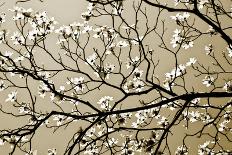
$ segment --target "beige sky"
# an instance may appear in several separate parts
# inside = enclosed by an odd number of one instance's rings
[[[32,0],[31,2],[18,4],[18,6],[22,6],[25,8],[32,8],[36,11],[42,11],[46,10],[49,16],[53,16],[58,21],[59,25],[66,25],[71,23],[75,21],[78,22],[82,22],[81,13],[86,10],[87,3],[83,0],[46,0],[42,3],[36,0]],[[51,130],[47,132],[48,130],[43,127],[36,132],[36,135],[33,141],[34,142],[34,146],[38,151],[38,155],[42,155],[46,154],[47,149],[55,147],[60,152],[64,152],[64,146],[66,146],[67,142],[74,132],[79,128],[79,124],[74,124],[66,130],[61,130],[53,134]],[[210,63],[205,57],[204,48],[204,44],[212,43],[216,45],[218,50],[220,51],[225,48],[224,42],[218,37],[209,37],[206,39],[200,39],[194,43],[198,45],[194,47],[190,50],[185,52],[181,52],[178,56],[181,63],[185,63],[188,61],[189,57],[193,57],[197,56],[201,62]],[[156,53],[155,58],[156,60],[160,59],[160,65],[157,69],[157,75],[159,75],[161,79],[161,84],[164,77],[164,73],[169,72],[174,66],[169,62],[174,62],[174,58],[168,54],[156,47],[158,44],[157,38],[154,39],[152,35],[146,42],[151,45],[151,47],[155,49]],[[150,100],[153,98],[154,92],[149,94],[133,98],[130,98],[124,102],[123,107],[129,107],[139,105],[139,99]],[[94,102],[97,102],[101,96],[106,95],[113,95],[117,98],[121,96],[114,91],[115,90],[104,87],[102,92],[95,93],[95,92],[89,95]],[[20,126],[20,124],[26,120],[18,120],[14,119],[10,120],[8,117],[2,116],[3,119],[0,120],[0,127],[9,126],[9,127],[16,126]],[[182,141],[177,137],[182,135],[185,129],[181,126],[174,130],[176,134],[170,138],[170,142],[173,143],[173,148],[177,147],[176,141]],[[171,26],[175,23],[170,20],[170,14],[165,13],[163,17],[166,21],[165,23],[167,28],[169,28],[167,38],[169,39],[172,34],[172,31],[176,28]],[[10,0],[2,7],[0,12],[7,12],[8,21],[12,14],[7,10],[15,5],[15,0]],[[187,85],[190,89],[195,82],[195,81],[200,82],[191,76]],[[9,151],[9,145],[5,147],[0,147],[0,155],[5,154],[4,153]],[[109,21],[105,18],[101,18],[104,20],[95,20],[102,25],[109,24]],[[54,42],[50,42],[48,47],[54,51],[58,50]],[[207,89],[200,83],[196,88],[204,92]],[[133,20],[130,14],[126,14],[125,17],[126,19],[131,21],[131,25]],[[61,77],[56,81],[64,84],[65,77]],[[12,30],[16,29],[12,23],[6,26]],[[205,30],[208,27],[205,24],[198,26]],[[45,57],[41,56],[40,60],[45,62],[48,61]],[[151,13],[150,16],[152,17],[156,12],[150,8]],[[40,100],[42,109],[47,106]],[[98,43],[94,42],[89,48],[91,49],[94,47],[93,45]],[[51,66],[52,66],[51,62],[46,62]],[[0,102],[4,101],[6,99],[0,99]],[[141,32],[144,28],[140,28]],[[193,143],[190,140],[189,144]],[[140,22],[144,25],[143,21]],[[17,155],[21,155],[19,152]],[[57,155],[61,155],[59,152]],[[192,127],[195,128],[194,124]],[[166,41],[169,43],[170,41]],[[25,96],[21,96],[22,98]]]

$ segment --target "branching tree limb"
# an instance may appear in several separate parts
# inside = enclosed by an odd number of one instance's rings
[[[5,13],[0,14],[0,92],[1,90],[0,105],[1,116],[23,120],[24,123],[12,128],[2,125],[0,131],[0,145],[4,147],[11,146],[8,154],[23,154],[30,155],[43,154],[41,149],[35,145],[35,139],[43,129],[55,135],[61,131],[69,136],[61,137],[63,148],[55,148],[56,144],[61,142],[52,141],[54,146],[46,150],[48,155],[61,154],[69,155],[76,154],[122,154],[126,155],[135,154],[175,154],[179,155],[188,154],[231,154],[232,134],[231,120],[232,116],[232,85],[231,80],[232,51],[231,26],[232,20],[231,1],[217,0],[177,0],[171,1],[145,0],[87,0],[89,4],[86,11],[81,14],[82,21],[66,25],[58,24],[54,17],[50,17],[46,12],[40,12],[17,6],[10,10],[14,25],[16,30],[7,30]],[[16,1],[22,5],[30,0]]]

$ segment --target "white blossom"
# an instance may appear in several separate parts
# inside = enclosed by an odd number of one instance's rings
[[[122,47],[123,48],[128,46],[128,43],[125,41],[119,41],[116,46],[118,47]]]
[[[188,12],[184,12],[183,14],[178,13],[174,16],[171,16],[171,19],[182,22],[186,20],[190,17],[190,14]]]
[[[0,16],[0,24],[4,23],[5,21],[6,14],[5,13],[1,13]]]
[[[180,146],[179,145],[175,153],[177,155],[188,155],[188,150],[186,146],[184,145]]]
[[[51,148],[53,149],[48,149],[48,151],[47,155],[56,155],[57,153],[56,148]]]
[[[0,91],[3,91],[6,87],[6,85],[5,85],[3,80],[1,80],[0,83]]]
[[[37,155],[37,150],[32,151],[31,149],[29,152],[24,155]]]
[[[86,133],[87,138],[88,137],[90,137],[94,136],[96,130],[95,127],[91,127]]]
[[[185,41],[183,45],[181,46],[185,49],[187,49],[193,47],[193,43],[194,45],[193,41]]]
[[[61,115],[55,115],[53,119],[55,122],[56,120],[56,125],[58,126],[62,125],[65,119],[65,116]]]
[[[86,59],[89,64],[92,65],[96,62],[95,61],[97,58],[98,57],[96,53],[94,53],[91,55]]]
[[[188,62],[187,61],[186,66],[190,66],[196,63],[197,59],[196,61],[196,58],[190,58]]]
[[[228,92],[231,92],[232,90],[232,86],[231,81],[229,81],[225,83],[223,87],[223,91],[224,90]]]
[[[85,88],[83,82],[84,84],[84,77],[78,77],[80,78],[75,77],[77,78],[71,78],[71,80],[66,83],[68,84],[72,84],[73,85],[75,90],[78,91],[83,91],[84,89]]]
[[[202,81],[203,84],[207,86],[205,87],[207,87],[211,86],[214,82],[214,78],[208,75],[206,76],[205,77]]]
[[[12,37],[11,35],[11,40],[15,42],[12,43],[16,45],[20,44],[20,45],[25,43],[25,40],[23,36],[17,31],[15,32],[14,33]]]
[[[104,110],[109,110],[111,108],[110,101],[113,101],[113,97],[107,96],[102,97],[99,101],[100,102],[96,102],[101,105],[99,106]]]
[[[6,34],[7,36],[6,31],[0,31],[0,44],[4,42],[5,40],[5,36]]]
[[[8,102],[8,101],[12,102],[16,101],[17,93],[17,91],[12,91],[9,95],[8,93],[8,98],[4,101]]]
[[[209,46],[205,46],[206,55],[209,55],[212,51],[213,53],[213,48],[212,44],[207,45]]]
[[[232,46],[231,44],[228,48],[227,46],[228,55],[231,59],[232,55]]]
[[[126,63],[126,66],[128,70],[131,66],[135,67],[138,63],[140,59],[137,55],[135,58],[129,59],[128,60]]]
[[[92,29],[92,26],[87,25],[87,26],[82,27],[84,28],[82,32],[82,33],[86,33],[92,31],[93,27]]]
[[[209,2],[208,0],[200,0],[198,8],[200,9],[204,9],[202,8],[206,5],[205,4]]]

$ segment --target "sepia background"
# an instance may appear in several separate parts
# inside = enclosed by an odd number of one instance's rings
[[[84,22],[81,18],[81,13],[86,11],[88,4],[85,0],[46,0],[42,3],[36,0],[25,3],[18,3],[17,6],[21,6],[25,8],[31,8],[35,11],[47,11],[49,17],[54,17],[58,24],[56,28],[63,25],[67,25],[74,22]],[[38,150],[38,155],[42,155],[46,154],[48,149],[53,148],[57,148],[57,154],[61,155],[70,139],[80,126],[86,126],[81,122],[70,124],[67,128],[62,127],[62,128],[53,133],[53,129],[49,129],[42,127],[37,130],[33,139],[33,148]],[[204,51],[205,45],[212,44],[218,52],[218,61],[222,60],[222,56],[221,52],[226,50],[227,45],[218,34],[217,36],[204,36],[196,40],[193,47],[185,51],[181,51],[178,55],[178,59],[179,63],[186,63],[190,58],[195,57],[200,63],[212,66],[211,60],[206,56]],[[159,65],[156,69],[155,73],[159,78],[161,82],[165,80],[165,73],[170,72],[173,68],[176,60],[166,51],[157,47],[160,43],[159,38],[151,35],[144,42],[155,51],[153,56],[156,61],[160,61]],[[173,135],[168,135],[170,136],[168,140],[173,154],[174,154],[176,148],[181,145],[182,139],[185,133],[190,133],[201,127],[202,124],[195,123],[190,125],[189,129],[187,131],[181,124],[173,128],[172,131]],[[111,96],[116,100],[120,99],[123,95],[109,87],[102,87],[101,90],[97,90],[88,94],[84,98],[92,103],[97,103],[102,96]],[[0,129],[11,129],[19,127],[27,122],[27,118],[17,118],[0,113]],[[128,98],[121,104],[122,108],[138,107],[141,100],[148,102],[156,96],[156,91],[144,95]],[[195,71],[188,71],[189,76],[187,78],[186,88],[190,90],[194,87],[195,91],[202,92],[209,90],[201,83],[204,76],[196,78],[194,76]],[[16,28],[14,23],[11,19],[13,13],[7,10],[16,6],[16,0],[7,0],[1,8],[1,12],[6,12],[6,22],[3,27],[5,27],[13,32]],[[166,31],[165,38],[168,43],[176,27],[175,21],[171,20],[170,16],[175,14],[164,11],[161,16],[167,29]],[[39,65],[44,65],[48,68],[59,68],[47,55],[39,51],[38,48],[36,60]],[[43,99],[37,99],[37,110],[45,112],[53,110],[60,110],[49,102],[49,94]],[[197,154],[197,149],[199,144],[203,144],[208,138],[190,138],[186,143],[190,148],[190,155]],[[63,52],[56,44],[58,38],[54,35],[47,39],[48,49],[55,55],[59,52]],[[53,79],[57,86],[65,85],[66,77],[76,77],[75,73],[64,73]],[[109,17],[102,17],[91,20],[90,25],[110,25],[112,24]],[[127,4],[125,18],[129,23],[133,24],[134,19],[130,17],[134,16],[130,1]],[[10,103],[4,103],[7,96],[7,91],[5,92],[0,92],[0,102],[4,110],[11,111]],[[100,49],[98,42],[93,41],[89,43],[87,53],[91,54],[94,47]],[[196,20],[198,28],[206,32],[209,26],[200,20]],[[11,146],[7,144],[0,147],[0,155],[8,154]],[[152,19],[157,13],[157,10],[151,7],[147,7],[149,16],[152,22],[156,21]],[[224,99],[213,99],[213,105],[223,104],[230,99],[226,98]],[[36,95],[37,92],[38,82],[31,81],[31,88]],[[26,100],[29,94],[23,94],[23,91],[19,92],[18,99]],[[143,32],[144,19],[141,19],[139,29],[139,31]],[[218,85],[223,85],[223,79],[227,79],[231,77],[230,73],[227,78],[226,76],[221,77],[221,84],[219,81]],[[224,147],[230,149],[232,148],[232,144],[225,141]],[[68,111],[71,109],[72,105],[68,104],[64,107]],[[228,23],[226,19],[221,21],[226,25],[231,25],[232,23]],[[112,83],[117,83],[117,77],[112,77]],[[19,78],[15,78],[14,81],[19,84],[22,82]],[[168,111],[163,114],[171,117],[173,114]],[[0,45],[0,50],[7,50],[7,48]],[[82,69],[88,71],[88,69],[84,64]],[[151,133],[147,133],[147,135],[140,135],[145,137],[149,137]],[[231,2],[223,0],[223,3],[231,4]],[[22,153],[16,151],[16,155],[21,155]],[[223,67],[230,69],[230,66],[226,65]],[[86,109],[86,107],[80,105],[80,108]],[[123,61],[127,60],[126,53]],[[67,64],[72,65],[67,59]],[[232,32],[228,32],[231,37]],[[135,54],[139,52],[135,50]],[[205,102],[202,99],[202,104]],[[225,139],[221,139],[222,142]],[[231,121],[230,126],[232,127]]]

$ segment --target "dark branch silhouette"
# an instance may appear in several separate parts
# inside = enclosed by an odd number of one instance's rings
[[[0,67],[1,115],[22,120],[26,123],[11,129],[1,125],[0,133],[0,144],[3,148],[10,143],[11,148],[9,154],[23,153],[29,155],[41,154],[37,149],[34,140],[41,128],[54,133],[61,131],[73,135],[66,142],[63,148],[51,148],[47,150],[48,155],[63,154],[67,155],[76,154],[122,154],[126,155],[135,154],[175,154],[179,155],[196,154],[220,154],[231,155],[232,133],[231,125],[232,91],[231,75],[232,55],[231,23],[232,19],[231,1],[215,0],[175,0],[171,1],[145,0],[87,0],[89,4],[86,11],[81,16],[83,20],[66,25],[58,24],[56,20],[45,12],[40,12],[16,6],[11,10],[16,31],[9,32],[5,26],[6,13],[0,14],[0,44],[1,48],[0,57]],[[22,5],[30,0],[16,1]]]

